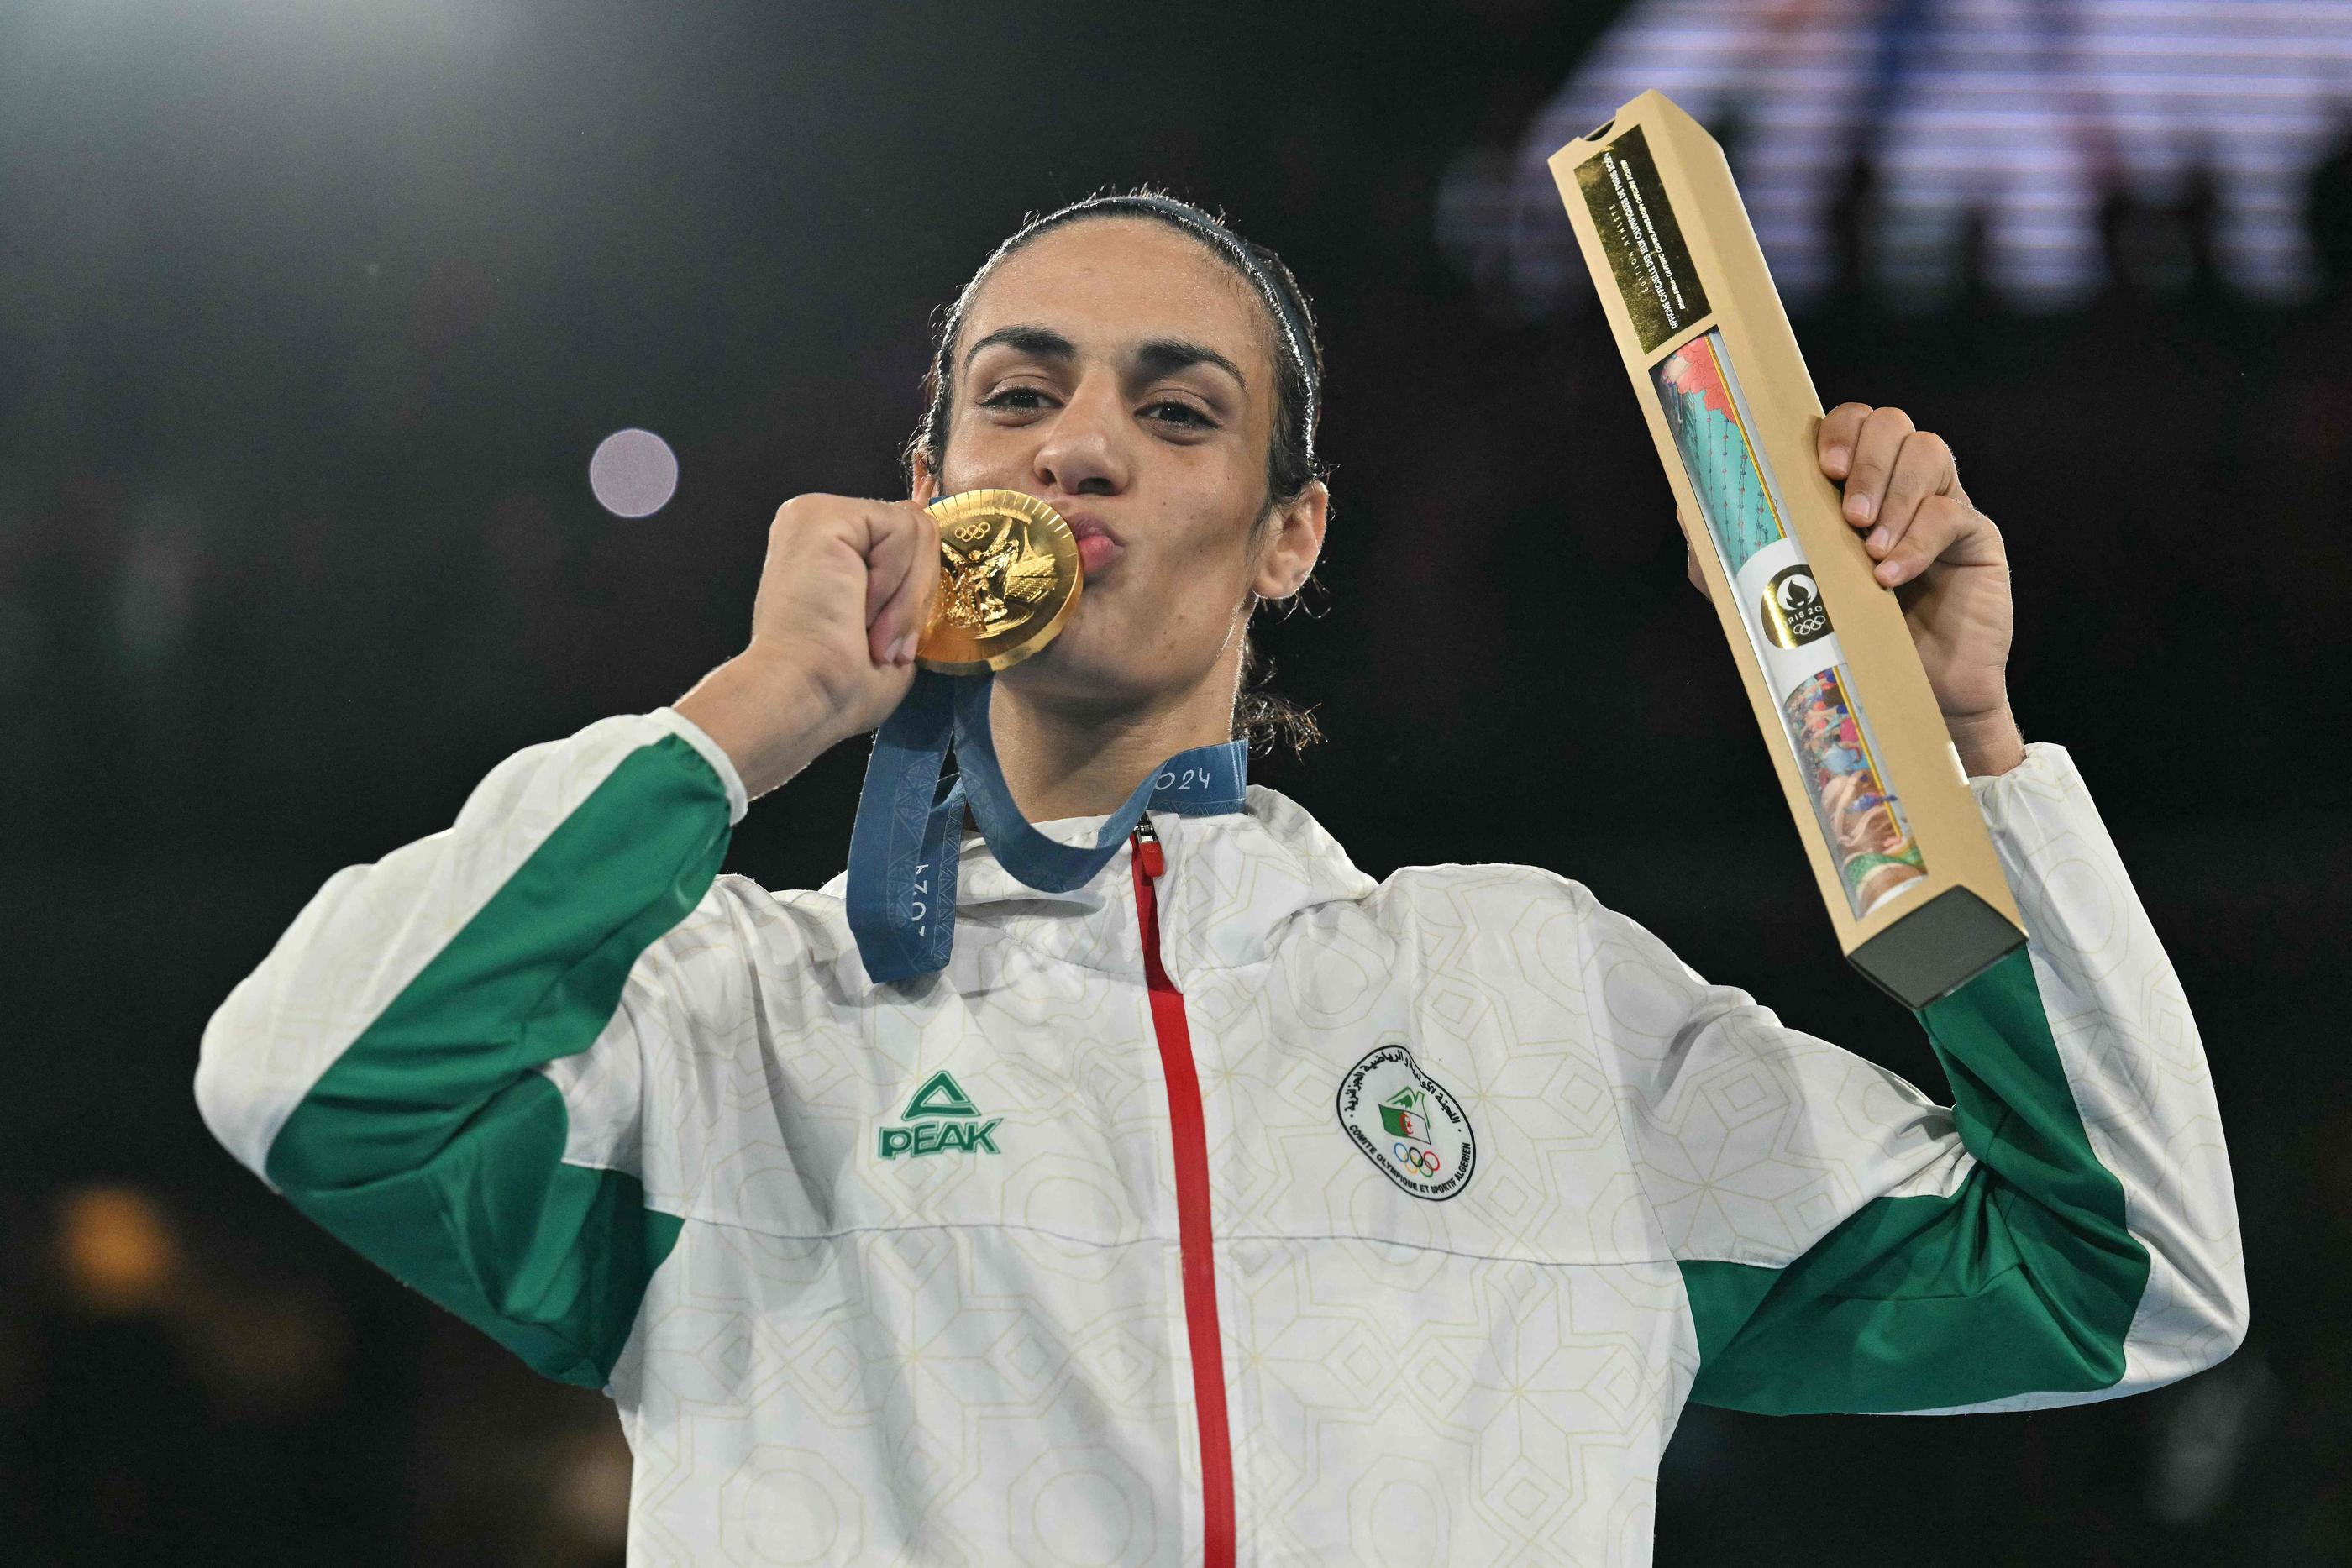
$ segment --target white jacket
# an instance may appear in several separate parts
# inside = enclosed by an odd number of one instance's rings
[[[834,887],[780,895],[717,871],[744,795],[722,752],[668,710],[604,721],[501,764],[446,831],[333,877],[208,1027],[196,1088],[208,1124],[238,1157],[331,1230],[557,1377],[610,1389],[635,1451],[633,1563],[1647,1563],[1659,1456],[1686,1399],[1763,1411],[2021,1408],[2130,1394],[2216,1363],[2242,1338],[2246,1299],[2228,1164],[2204,1055],[2175,977],[2067,755],[2052,746],[1977,790],[2030,928],[2032,946],[1922,1015],[1956,1088],[1956,1110],[1690,971],[1651,935],[1553,873],[1517,866],[1414,867],[1376,884],[1291,800],[1255,788],[1243,815],[1153,818],[1166,862],[1155,880],[1125,851],[1078,893],[1034,894],[966,841],[953,960],[945,973],[885,988],[866,981]]]

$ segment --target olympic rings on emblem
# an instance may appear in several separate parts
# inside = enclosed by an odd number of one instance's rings
[[[1399,1164],[1420,1174],[1429,1176],[1435,1176],[1443,1167],[1443,1161],[1434,1150],[1412,1147],[1401,1141],[1392,1145],[1392,1158]]]

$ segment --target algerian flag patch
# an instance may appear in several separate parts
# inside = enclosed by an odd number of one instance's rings
[[[1340,1124],[1363,1154],[1394,1183],[1414,1196],[1434,1201],[1448,1199],[1464,1190],[1475,1169],[1475,1135],[1465,1113],[1444,1086],[1421,1069],[1402,1043],[1384,1045],[1366,1055],[1343,1078],[1336,1102]]]

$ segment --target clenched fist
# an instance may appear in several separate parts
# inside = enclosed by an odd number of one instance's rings
[[[929,615],[939,580],[940,545],[932,516],[912,501],[889,502],[814,494],[797,497],[780,508],[771,528],[747,648],[698,684],[675,706],[730,754],[752,797],[778,786],[837,741],[876,727],[902,700],[913,679],[915,643]]]

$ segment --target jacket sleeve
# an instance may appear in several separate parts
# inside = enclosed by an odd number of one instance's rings
[[[1861,1058],[1787,1027],[1740,990],[1705,984],[1638,925],[1597,906],[1588,913],[1585,960],[1596,1033],[1613,1071],[1644,1197],[1681,1271],[1698,1343],[1693,1400],[1760,1413],[2013,1410],[2110,1397],[2151,1388],[2219,1362],[2244,1337],[2247,1297],[2229,1166],[2207,1063],[2180,988],[2073,764],[2062,748],[2038,744],[2011,774],[1972,782],[2027,925],[2029,945],[1918,1016],[1954,1091],[1948,1108]]]
[[[641,956],[690,913],[711,886],[745,798],[728,758],[690,723],[666,711],[608,720],[506,760],[475,791],[450,829],[331,878],[207,1025],[194,1086],[205,1121],[230,1152],[316,1221],[405,1282],[499,1340],[543,1374],[596,1388],[606,1384],[652,1274],[676,1240],[679,1220],[646,1209],[635,1134],[648,1031],[661,1029],[660,1010],[622,1006],[625,983]],[[560,1079],[593,1115],[578,1126]]]

